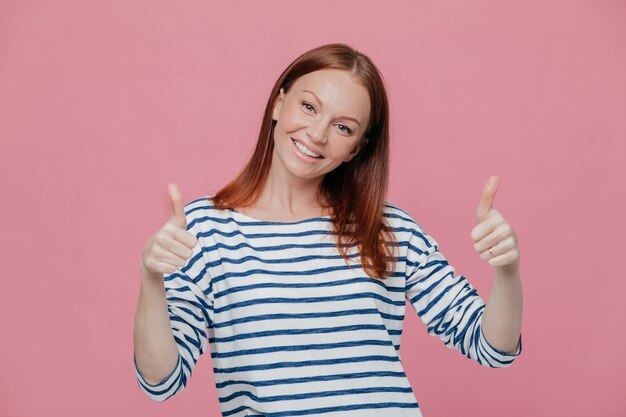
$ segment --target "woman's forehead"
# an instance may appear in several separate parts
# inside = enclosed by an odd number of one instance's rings
[[[365,116],[369,114],[370,108],[370,99],[368,91],[363,85],[358,82],[357,78],[347,71],[334,69],[325,69],[312,72],[304,75],[297,79],[290,90],[290,92],[301,94],[310,94],[320,100],[323,106],[327,105],[341,111],[349,111],[359,113]]]

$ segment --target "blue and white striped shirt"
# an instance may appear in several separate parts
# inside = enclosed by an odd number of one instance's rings
[[[223,416],[282,416],[374,417],[385,411],[395,416],[421,416],[420,409],[403,368],[400,356],[400,342],[407,299],[431,334],[436,335],[447,345],[486,367],[508,367],[521,352],[521,338],[515,355],[498,351],[487,342],[481,330],[481,319],[486,305],[464,276],[458,275],[439,250],[437,243],[407,213],[391,203],[386,203],[384,214],[396,237],[398,244],[396,271],[386,280],[371,279],[361,268],[358,249],[350,248],[351,270],[337,251],[328,216],[293,222],[270,222],[257,220],[231,209],[217,210],[208,196],[185,205],[187,229],[197,237],[198,243],[186,265],[164,278],[172,331],[179,350],[179,359],[172,373],[156,385],[147,383],[134,362],[138,384],[147,397],[161,402],[183,390],[199,357],[209,346]]]

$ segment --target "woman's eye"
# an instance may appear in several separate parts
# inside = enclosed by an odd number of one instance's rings
[[[351,134],[352,132],[352,130],[348,127],[344,125],[338,124],[340,125],[337,125],[340,129],[341,130],[346,133]]]
[[[311,104],[306,102],[302,102],[302,104],[306,109],[306,110],[310,111],[314,111],[315,109]]]

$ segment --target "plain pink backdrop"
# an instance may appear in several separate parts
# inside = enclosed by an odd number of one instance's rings
[[[327,42],[346,42],[368,54],[381,69],[388,87],[392,127],[392,179],[388,199],[408,211],[438,242],[450,261],[487,298],[494,270],[474,252],[470,235],[483,186],[490,175],[498,174],[502,181],[494,205],[514,227],[519,236],[524,297],[523,352],[510,369],[485,369],[430,337],[409,305],[402,342],[402,360],[425,417],[464,416],[626,416],[624,235],[626,231],[626,2],[596,0],[331,2],[255,1],[0,1],[0,99],[2,258],[0,318],[0,415],[9,417],[60,416],[218,416],[219,408],[209,355],[202,356],[186,389],[164,403],[151,402],[137,387],[132,362],[132,330],[139,285],[139,262],[144,243],[169,217],[167,182],[177,182],[186,202],[216,191],[237,173],[252,152],[266,98],[279,73],[302,52]]]

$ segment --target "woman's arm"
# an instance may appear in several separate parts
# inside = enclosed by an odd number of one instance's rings
[[[170,185],[170,191],[173,213],[171,218],[145,245],[141,263],[141,285],[135,318],[134,339],[134,365],[139,386],[154,401],[164,401],[181,391],[185,386],[200,355],[206,350],[208,342],[206,329],[208,324],[212,324],[212,297],[211,284],[198,235],[199,234],[197,216],[203,203],[199,198],[188,210],[196,212],[188,220],[179,190],[175,185]]]
[[[495,274],[493,288],[482,318],[482,327],[485,338],[496,349],[509,353],[516,353],[521,335],[522,310],[523,298],[521,281],[519,271],[519,253],[516,233],[500,213],[491,207],[499,184],[499,178],[494,176],[490,178],[486,186],[477,211],[478,225],[471,231],[471,237],[475,242],[474,247],[483,259],[488,260],[489,264],[495,268]]]
[[[178,359],[178,349],[172,333],[165,290],[162,275],[151,274],[142,267],[141,272],[141,287],[136,310],[134,329],[134,353],[137,366],[147,383],[155,385],[166,378],[175,369]]]
[[[496,268],[493,287],[482,318],[482,326],[485,337],[494,348],[511,354],[516,352],[521,335],[522,311],[523,300],[521,280],[518,268]]]

